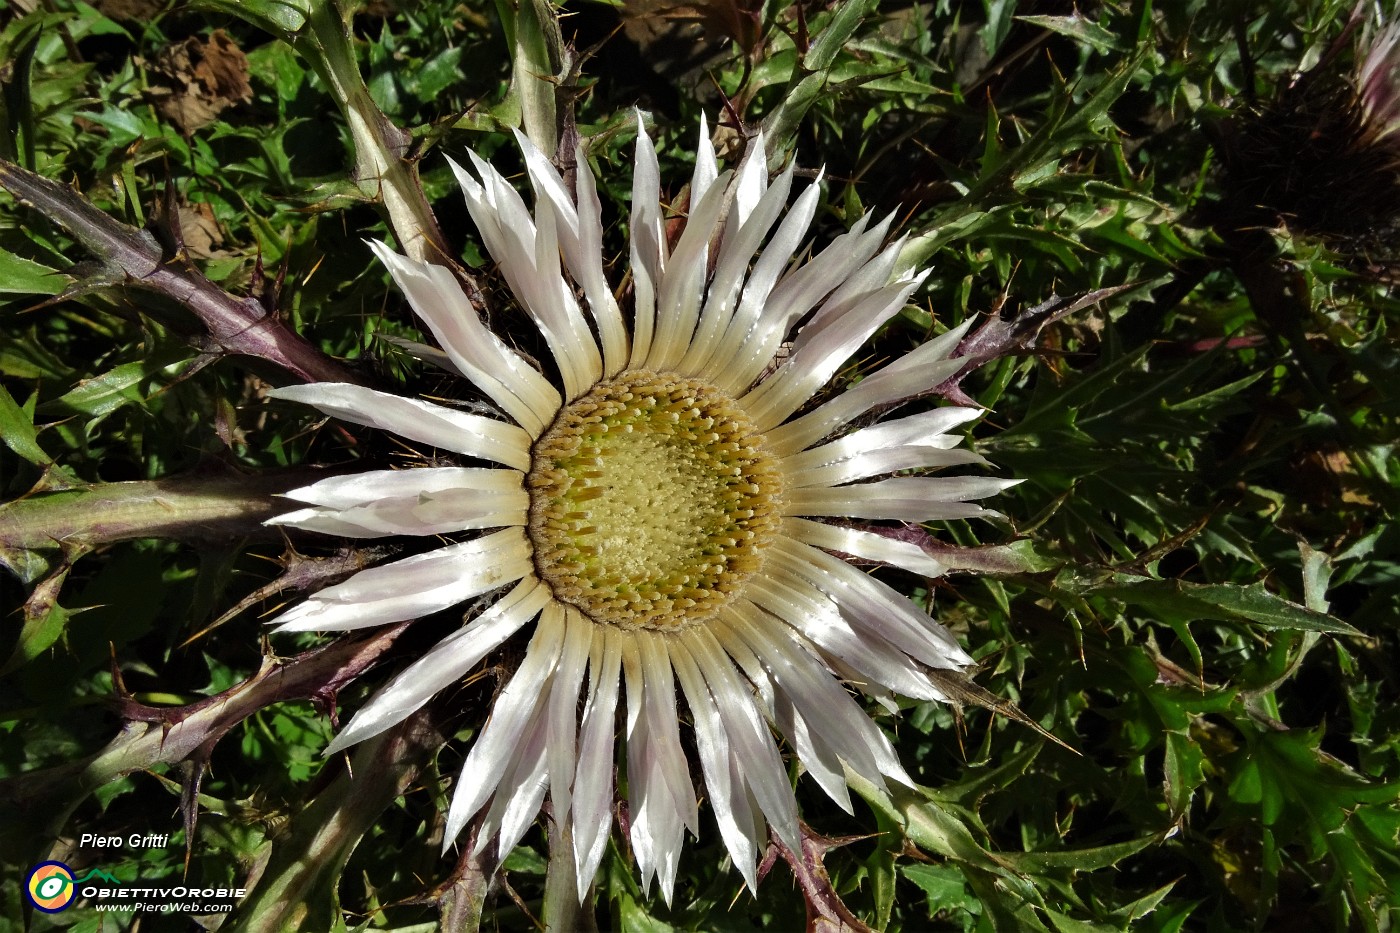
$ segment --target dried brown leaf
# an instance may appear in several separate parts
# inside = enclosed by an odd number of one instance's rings
[[[251,102],[253,94],[249,81],[249,67],[246,55],[223,30],[215,30],[207,40],[193,37],[165,49],[151,66],[151,71],[159,90],[155,105],[159,112],[187,134],[212,123],[231,105]]]

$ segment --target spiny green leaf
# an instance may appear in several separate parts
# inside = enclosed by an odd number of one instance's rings
[[[1187,735],[1177,732],[1168,732],[1165,736],[1164,781],[1164,793],[1173,818],[1178,819],[1187,812],[1196,791],[1205,781],[1204,765],[1205,757],[1199,746]]]
[[[619,907],[623,929],[632,930],[642,933],[676,933],[676,928],[662,920],[651,915],[635,900],[629,897],[623,897],[620,901]]]
[[[0,248],[0,294],[56,295],[63,291],[71,281],[70,277],[53,269]]]
[[[1119,928],[1104,924],[1080,920],[1063,912],[1046,907],[1045,912],[1056,933],[1115,933]]]
[[[123,406],[144,401],[145,395],[140,384],[157,374],[169,372],[189,356],[185,353],[159,353],[150,358],[121,364],[99,376],[84,380],[76,387],[59,398],[45,403],[39,409],[49,413],[80,414],[100,418],[110,414]]]
[[[1162,616],[1187,621],[1199,619],[1252,623],[1264,628],[1358,636],[1362,634],[1350,625],[1330,615],[1314,611],[1270,592],[1259,582],[1246,585],[1194,583],[1180,580],[1142,580],[1134,582],[1115,582],[1093,585],[1082,591],[1113,598],[1152,610]]]
[[[1115,33],[1088,19],[1076,10],[1073,14],[1065,16],[1039,15],[1020,15],[1015,17],[1016,20],[1039,26],[1089,45],[1096,51],[1103,53],[1112,51],[1119,46],[1120,40]]]
[[[49,466],[53,461],[37,442],[37,432],[32,419],[32,402],[31,411],[27,411],[16,403],[15,399],[4,386],[0,386],[0,439],[17,454],[36,466]]]
[[[1178,402],[1168,404],[1168,408],[1174,411],[1186,412],[1200,410],[1208,410],[1214,408],[1222,401],[1232,398],[1268,375],[1268,371],[1260,370],[1220,387]]]
[[[193,5],[219,11],[237,17],[287,41],[301,31],[310,16],[312,4],[332,2],[332,0],[195,0]]]
[[[15,649],[0,674],[7,674],[38,656],[58,641],[66,629],[71,613],[56,602],[41,611],[27,616],[22,626]]]
[[[1045,905],[1031,881],[1022,882],[1015,876],[978,869],[969,869],[967,873],[968,880],[976,892],[995,933],[1049,933],[1049,929],[1040,918],[1037,911]]]
[[[984,848],[975,838],[966,821],[968,815],[956,812],[960,809],[915,791],[899,790],[891,796],[881,792],[858,775],[848,771],[847,777],[850,787],[863,797],[882,816],[903,828],[906,835],[920,847],[944,856],[991,870],[1005,867],[1000,857]]]
[[[982,903],[968,890],[965,876],[955,866],[916,864],[902,865],[899,870],[900,874],[923,890],[927,896],[929,917],[934,918],[941,915],[959,925],[965,931],[976,925],[976,917],[982,913]]]
[[[24,605],[23,614],[24,621],[21,627],[17,643],[9,659],[0,671],[0,675],[9,673],[37,657],[53,645],[63,636],[70,618],[74,613],[60,605],[58,600],[62,586],[69,572],[70,564],[66,563],[37,586]]]
[[[1039,874],[1054,869],[1068,869],[1072,871],[1092,871],[1118,864],[1123,859],[1161,843],[1165,839],[1166,833],[1159,833],[1126,842],[1091,848],[1015,853],[1000,853],[1000,857],[1016,870],[1029,874]]]
[[[829,68],[842,48],[854,33],[864,18],[874,11],[878,0],[848,0],[837,6],[835,14],[810,47],[803,59],[803,68],[809,72],[819,72]]]
[[[896,861],[903,845],[898,833],[886,832],[878,835],[875,840],[875,847],[863,864],[872,886],[872,898],[874,905],[874,927],[879,930],[889,927],[895,901],[897,884]]]

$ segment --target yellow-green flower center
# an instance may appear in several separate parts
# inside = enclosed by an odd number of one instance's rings
[[[557,598],[576,607],[595,622],[672,632],[711,618],[761,565],[763,551],[779,529],[782,476],[777,461],[764,449],[764,438],[730,397],[707,384],[671,374],[637,370],[598,384],[564,408],[536,443],[527,484],[531,500],[528,528],[538,572]]]

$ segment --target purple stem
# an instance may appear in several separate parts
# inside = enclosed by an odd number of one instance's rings
[[[251,298],[236,298],[217,286],[195,267],[181,248],[171,256],[150,232],[129,226],[104,213],[74,191],[12,163],[0,159],[0,188],[61,226],[101,261],[102,270],[84,278],[99,285],[105,275],[128,286],[162,295],[188,309],[202,322],[216,350],[264,359],[307,381],[364,383],[362,377],[312,346]]]

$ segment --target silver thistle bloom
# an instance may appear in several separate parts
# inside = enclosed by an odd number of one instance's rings
[[[682,742],[677,683],[689,714],[704,784],[724,843],[751,890],[767,826],[793,851],[800,851],[797,802],[771,729],[775,727],[820,788],[850,813],[845,768],[877,786],[911,783],[889,742],[842,683],[878,698],[944,699],[928,670],[963,670],[973,662],[952,636],[900,594],[835,555],[850,555],[936,578],[947,569],[914,544],[819,520],[826,518],[917,522],[994,515],[974,503],[1016,482],[983,477],[879,476],[985,462],[948,433],[980,412],[947,405],[848,432],[864,413],[928,392],[962,368],[950,355],[965,328],[943,334],[795,418],[860,346],[905,303],[927,274],[895,274],[901,242],[882,247],[890,224],[864,217],[808,262],[794,261],[818,206],[820,178],[789,205],[793,168],[769,182],[761,136],[734,171],[721,171],[702,123],[687,222],[673,246],[664,236],[657,154],[643,129],[637,143],[630,224],[631,328],[604,274],[599,198],[580,145],[576,196],[541,152],[520,136],[536,204],[534,213],[495,168],[471,154],[475,175],[454,164],[473,221],[518,302],[544,336],[563,386],[557,386],[487,329],[449,271],[373,246],[454,368],[509,417],[510,422],[342,383],[278,389],[274,395],[493,466],[436,467],[332,477],[288,494],[306,507],[274,519],[277,524],[350,537],[490,532],[354,575],[274,619],[279,631],[345,631],[421,617],[508,586],[490,607],[405,669],[360,709],[327,750],[333,754],[399,723],[533,622],[528,649],[467,755],[448,813],[445,847],[476,817],[478,851],[494,840],[502,856],[518,843],[550,793],[553,817],[570,829],[581,899],[601,863],[613,816],[616,717],[621,712],[632,848],[645,886],[655,877],[669,902],[685,832],[700,833],[696,791]]]

